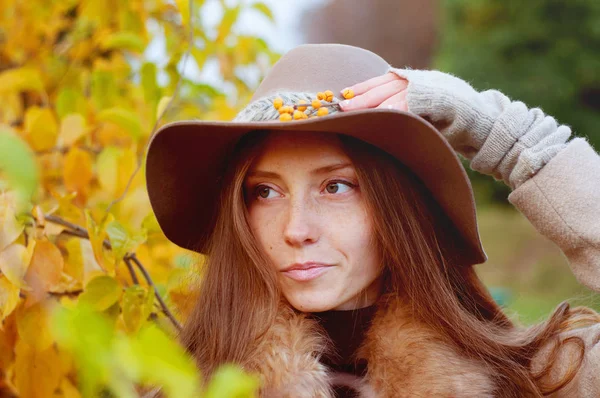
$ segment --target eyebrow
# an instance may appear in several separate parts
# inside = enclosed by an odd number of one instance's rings
[[[344,163],[337,163],[320,167],[315,169],[309,173],[313,175],[317,175],[326,173],[347,168],[352,167],[352,164],[346,162]],[[280,176],[278,173],[270,171],[260,170],[252,170],[247,173],[247,177],[279,178]]]

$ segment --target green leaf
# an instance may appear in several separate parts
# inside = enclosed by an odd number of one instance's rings
[[[17,206],[24,206],[30,200],[37,188],[39,177],[34,154],[26,143],[10,129],[6,127],[0,127],[0,171],[9,184],[17,192]]]
[[[186,398],[197,397],[200,377],[197,368],[193,359],[181,346],[150,322],[147,326],[143,327],[136,338],[130,340],[128,345],[123,339],[121,349],[115,350],[121,362],[131,377],[144,383],[162,386],[162,391],[169,397]]]
[[[160,96],[160,89],[157,83],[157,70],[156,65],[152,63],[146,62],[141,66],[140,71],[140,75],[141,85],[143,89],[144,95],[145,100],[149,103],[153,104],[157,101]]]
[[[142,228],[146,230],[148,234],[149,235],[155,233],[159,233],[162,231],[159,224],[155,214],[153,213],[155,212],[151,212],[143,219],[142,224]]]
[[[143,38],[134,33],[130,32],[119,32],[108,35],[101,43],[101,48],[105,50],[115,49],[135,51],[136,52],[143,52],[145,48],[145,44]]]
[[[62,119],[69,114],[74,113],[78,113],[84,115],[86,114],[86,106],[85,99],[80,92],[72,88],[63,88],[58,93],[55,106],[57,115]]]
[[[79,302],[86,304],[98,311],[103,311],[109,308],[119,300],[122,294],[122,290],[117,281],[113,278],[107,275],[103,275],[94,278],[88,282],[83,293],[79,296]]]
[[[272,22],[274,23],[275,19],[273,14],[271,10],[266,4],[262,2],[259,2],[252,5],[252,8],[263,14],[265,16]]]
[[[146,240],[146,231],[143,229],[136,232],[130,231],[123,225],[116,220],[107,225],[106,232],[108,234],[114,256],[117,262],[124,257],[127,252],[133,251]]]
[[[81,301],[76,307],[70,310],[60,307],[53,313],[51,325],[52,333],[57,341],[61,348],[71,353],[78,370],[77,374],[80,381],[82,396],[87,397],[105,396],[101,391],[109,390],[116,396],[124,398],[133,398],[137,396],[133,388],[133,383],[126,377],[127,373],[119,359],[120,355],[115,351],[124,345],[118,345],[114,327],[104,314],[97,311]]]
[[[91,79],[91,88],[92,98],[98,110],[99,109],[103,109],[113,104],[114,99],[117,95],[117,88],[115,74],[111,71],[103,69],[96,69],[92,72]]]
[[[43,82],[40,74],[38,70],[28,67],[23,67],[19,68],[9,69],[0,73],[0,94],[2,94],[13,91],[17,92],[30,90],[35,91],[43,91]]]
[[[239,367],[231,365],[223,365],[216,371],[207,388],[204,397],[207,398],[231,397],[242,398],[250,398],[255,397],[260,383],[258,378],[243,372]]]
[[[142,124],[138,115],[125,109],[115,107],[101,111],[96,118],[100,121],[109,121],[121,127],[131,134],[132,137],[137,140],[142,136],[143,132]]]

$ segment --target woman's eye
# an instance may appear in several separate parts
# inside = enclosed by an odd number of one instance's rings
[[[334,182],[330,182],[326,187],[327,192],[332,194],[339,193],[343,193],[348,191],[352,188],[351,184],[338,181]]]
[[[269,192],[274,192],[270,187],[262,185],[263,186],[258,186],[256,189],[256,194],[261,197],[261,198],[266,199],[270,198],[269,194],[271,193]]]

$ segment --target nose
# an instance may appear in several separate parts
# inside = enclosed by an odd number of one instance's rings
[[[317,210],[314,205],[306,201],[292,201],[289,208],[288,217],[284,229],[284,238],[287,244],[294,247],[300,247],[304,245],[316,242],[319,236],[319,231],[317,223],[318,217]]]

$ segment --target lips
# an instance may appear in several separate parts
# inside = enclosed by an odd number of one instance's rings
[[[316,278],[325,272],[329,268],[333,265],[328,264],[313,262],[307,262],[305,263],[298,263],[294,264],[281,271],[284,275],[294,280],[299,281],[307,281],[312,280]]]

